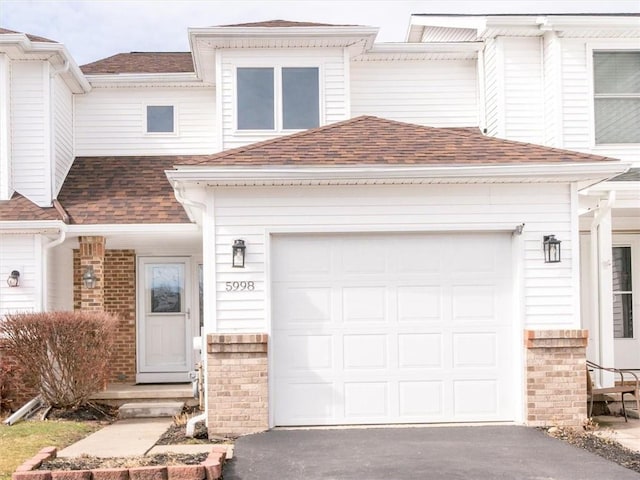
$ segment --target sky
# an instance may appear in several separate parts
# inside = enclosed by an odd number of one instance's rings
[[[385,0],[136,0],[0,0],[0,27],[49,38],[64,44],[79,65],[87,63],[122,52],[139,51],[189,51],[187,28],[251,22],[276,19],[326,23],[366,25],[380,28],[377,42],[404,42],[411,13],[446,13],[465,14],[514,13],[640,13],[640,0],[425,0],[419,1]]]

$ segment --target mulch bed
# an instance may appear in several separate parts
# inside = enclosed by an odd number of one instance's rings
[[[54,420],[62,420],[77,421],[81,422],[86,421],[94,421],[110,423],[116,420],[118,413],[118,408],[109,405],[92,402],[74,409],[64,409],[52,408],[46,412],[46,418]]]
[[[555,429],[549,429],[548,434],[555,438],[565,441],[574,446],[598,455],[621,466],[640,473],[640,453],[629,449],[623,446],[611,438],[603,437],[596,435],[589,431],[579,431],[574,429],[564,428],[557,428]]]
[[[208,453],[201,454],[160,454],[144,456],[111,458],[102,458],[87,456],[72,458],[57,458],[43,463],[38,470],[88,470],[102,468],[131,468],[143,466],[193,465],[198,465],[207,458]]]

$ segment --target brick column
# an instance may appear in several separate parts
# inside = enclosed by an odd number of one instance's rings
[[[581,426],[587,417],[586,350],[588,330],[525,330],[526,366],[526,421],[529,426]]]
[[[84,284],[80,278],[80,309],[86,311],[104,311],[104,271],[105,249],[105,238],[100,236],[84,237],[79,237],[79,241],[80,277],[84,274],[85,270],[88,266],[92,266],[97,279],[95,288],[91,289],[85,288]]]
[[[208,409],[207,414],[209,436],[234,436],[268,430],[268,389],[267,334],[208,334],[207,339],[207,381]]]

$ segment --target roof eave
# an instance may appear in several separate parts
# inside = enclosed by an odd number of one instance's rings
[[[564,163],[555,163],[528,165],[516,164],[491,165],[395,166],[343,166],[321,167],[284,167],[280,166],[254,167],[176,166],[174,170],[166,170],[165,174],[174,188],[179,185],[239,186],[276,185],[286,186],[291,185],[327,184],[335,185],[372,184],[475,183],[548,183],[577,183],[579,188],[590,186],[625,172],[631,164],[613,161],[614,162]]]
[[[195,86],[205,86],[202,80],[197,76],[195,72],[170,72],[166,73],[125,73],[103,74],[87,74],[86,77],[90,84],[95,87],[118,86],[133,86],[153,84],[160,84],[164,86],[191,84]]]

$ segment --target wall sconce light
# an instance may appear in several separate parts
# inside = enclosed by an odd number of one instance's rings
[[[7,280],[7,283],[9,287],[17,287],[19,286],[19,282],[20,272],[16,270],[12,270]]]
[[[559,263],[561,260],[561,241],[556,239],[554,235],[545,235],[543,238],[543,244],[545,263]]]
[[[96,284],[97,278],[94,271],[93,266],[88,266],[85,270],[82,276],[82,280],[85,288],[90,289],[95,288]]]
[[[245,254],[246,248],[244,240],[236,239],[232,247],[232,267],[237,268],[245,268]]]

